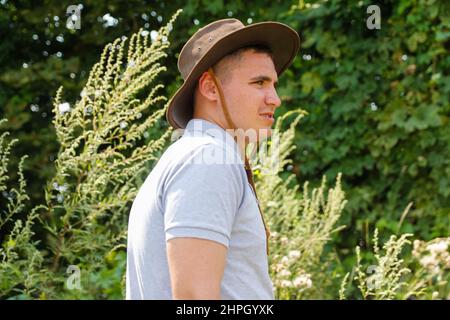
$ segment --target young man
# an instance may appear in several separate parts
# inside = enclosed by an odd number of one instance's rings
[[[273,286],[268,274],[267,243],[268,233],[259,205],[245,151],[246,143],[264,139],[269,136],[275,110],[281,103],[275,88],[278,77],[293,61],[299,48],[299,35],[287,25],[274,22],[255,23],[246,27],[237,19],[223,19],[205,26],[191,37],[180,53],[178,67],[185,81],[172,98],[167,109],[167,120],[176,129],[185,129],[183,136],[167,149],[140,189],[131,209],[128,231],[126,299],[273,299]]]

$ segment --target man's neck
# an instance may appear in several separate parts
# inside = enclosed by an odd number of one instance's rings
[[[234,137],[236,133],[237,132],[233,132],[231,128],[227,128],[227,126],[219,121],[217,121],[213,118],[209,116],[202,115],[202,116],[197,115],[196,116],[194,112],[194,119],[198,119],[205,120],[214,124],[220,127],[229,134],[233,136]],[[245,160],[245,156],[246,144],[245,139],[241,137],[237,137],[237,138],[233,140],[236,142],[239,148],[241,160],[244,162]]]

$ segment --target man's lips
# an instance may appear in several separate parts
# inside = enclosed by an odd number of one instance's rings
[[[259,115],[266,119],[272,120],[273,122],[274,118],[274,114],[270,112],[265,112],[267,113],[262,113]]]

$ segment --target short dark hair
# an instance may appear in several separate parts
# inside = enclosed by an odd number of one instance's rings
[[[227,73],[231,69],[224,70],[220,68],[220,63],[226,60],[232,59],[232,60],[236,59],[240,60],[242,58],[242,54],[247,51],[250,50],[256,53],[260,53],[267,54],[274,61],[273,53],[270,48],[264,45],[258,44],[253,44],[255,45],[250,45],[237,49],[226,55],[213,65],[212,68],[215,74],[223,81],[230,78]]]
[[[212,66],[213,71],[220,79],[223,82],[231,78],[228,73],[231,69],[228,68],[224,70],[225,69],[220,68],[220,62],[224,61],[225,58],[226,60],[233,59],[241,59],[243,53],[250,50],[256,53],[261,53],[266,54],[274,61],[273,53],[270,48],[264,45],[254,44],[256,45],[249,45],[235,50],[221,58],[219,61]],[[195,95],[193,92],[192,97],[192,107],[195,108]],[[198,89],[198,80],[194,91]]]

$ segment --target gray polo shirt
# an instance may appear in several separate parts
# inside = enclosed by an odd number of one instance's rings
[[[188,124],[181,138],[172,144],[162,156],[141,187],[133,203],[129,219],[127,257],[126,286],[126,299],[172,299],[170,280],[166,250],[166,241],[179,237],[191,237],[211,240],[227,246],[226,264],[221,285],[221,298],[230,300],[239,299],[274,299],[272,282],[269,277],[264,226],[258,208],[256,198],[248,181],[238,146],[230,135],[218,125],[202,119],[192,119]]]

